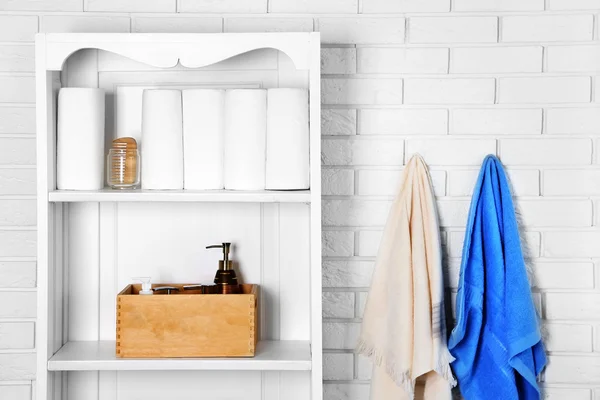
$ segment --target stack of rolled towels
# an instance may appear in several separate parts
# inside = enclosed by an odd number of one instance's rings
[[[276,88],[272,89],[189,89],[185,90],[157,89],[144,89],[142,103],[141,172],[142,189],[172,190],[297,190],[309,188],[309,130],[308,91],[303,89]],[[89,190],[103,188],[102,180],[104,145],[104,93],[97,89],[62,89],[59,96],[58,155],[58,189]],[[67,147],[76,148],[83,142],[88,143],[89,151],[65,151]],[[62,162],[65,168],[61,168],[61,159],[68,160],[74,152],[78,158],[75,163]],[[79,112],[88,102],[90,111],[86,116]],[[81,169],[86,163],[91,165],[89,173],[83,174]],[[90,124],[89,114],[93,114],[95,123]],[[74,174],[78,176],[77,182],[70,179]],[[89,128],[82,131],[84,125]]]
[[[63,190],[100,190],[104,185],[103,179],[104,165],[105,92],[101,89],[92,88],[64,88],[59,91],[58,98],[57,121],[57,188]]]
[[[309,144],[308,91],[301,89],[231,89],[145,90],[143,95],[142,140],[142,189],[235,190],[289,190],[309,188]]]

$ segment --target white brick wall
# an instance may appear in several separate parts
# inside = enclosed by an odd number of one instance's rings
[[[5,46],[0,46],[0,71],[15,72],[34,72],[34,47],[27,45],[7,45]]]
[[[40,32],[113,32],[117,33],[130,32],[131,21],[129,17],[117,16],[92,16],[88,17],[69,15],[70,16],[52,15],[42,17],[40,25]]]
[[[176,12],[176,0],[154,0],[150,2],[143,0],[84,0],[84,7],[85,11],[92,11],[108,12],[112,11],[117,12]]]
[[[592,326],[580,324],[570,324],[548,323],[543,327],[547,333],[546,347],[550,351],[583,352],[591,352],[593,347],[592,345],[593,339],[592,330]]]
[[[451,73],[494,73],[541,72],[542,66],[542,47],[538,46],[533,46],[529,47],[506,47],[498,48],[488,47],[456,48],[452,50],[450,64],[450,69]]]
[[[0,39],[4,42],[30,42],[34,40],[34,36],[38,31],[38,17],[29,15],[25,16],[19,15],[0,15]]]
[[[552,10],[597,10],[600,6],[597,0],[549,0],[549,9]]]
[[[560,139],[553,138],[549,139],[508,139],[500,140],[500,152],[503,162],[508,165],[587,165],[592,163],[592,141],[586,138]]]
[[[246,0],[242,1],[236,0],[179,0],[177,12],[188,13],[266,13],[268,9],[268,0]]]
[[[25,262],[19,261],[15,262],[3,261],[0,264],[0,287],[17,288],[31,288],[35,287],[36,281],[36,262]]]
[[[0,349],[6,350],[9,349],[31,349],[34,345],[34,324],[30,321],[25,323],[0,323]]]
[[[360,111],[360,117],[358,129],[358,134],[395,134],[400,135],[413,134],[424,135],[429,134],[436,135],[444,135],[448,132],[447,111],[443,109],[365,109]]]
[[[411,43],[492,43],[497,41],[498,29],[498,19],[495,17],[459,17],[443,16],[441,17],[417,17],[409,19],[409,37]]]
[[[322,52],[323,94],[323,253],[324,367],[326,400],[366,400],[369,396],[370,363],[354,353],[374,262],[390,203],[396,191],[402,166],[413,152],[421,152],[430,164],[439,207],[451,291],[456,288],[469,197],[483,156],[495,152],[506,162],[523,222],[525,243],[532,270],[536,303],[541,307],[551,364],[545,376],[546,400],[600,400],[600,111],[600,98],[598,22],[600,7],[599,0],[111,0],[0,0],[0,399],[23,400],[33,398],[30,381],[34,379],[35,267],[35,102],[33,37],[36,32],[166,32],[321,31],[325,46]]]
[[[310,18],[253,18],[241,17],[239,18],[230,18],[225,20],[224,29],[225,32],[302,32],[309,32],[313,31],[313,20]]]
[[[563,45],[559,46],[549,46],[547,49],[547,72],[591,71],[595,70],[600,60],[600,52],[597,46],[583,45],[572,46]]]
[[[352,135],[356,134],[357,114],[356,110],[348,109],[323,109],[321,117],[322,117],[321,126],[323,135]]]
[[[182,17],[163,17],[159,16],[141,17],[133,17],[131,24],[131,31],[135,33],[159,32],[170,33],[216,33],[221,32],[223,23],[221,18],[215,17],[188,17],[187,15]]]
[[[593,15],[550,15],[528,16],[507,16],[502,19],[501,41],[506,42],[535,42],[582,41],[591,40],[593,35]]]
[[[447,73],[448,67],[448,49],[442,48],[388,48],[364,47],[358,49],[358,73],[403,73],[408,74],[413,73],[426,74],[424,73],[440,74]]]
[[[31,399],[31,389],[30,385],[18,384],[8,384],[6,385],[0,385],[0,397],[8,399]]]
[[[600,132],[600,109],[596,108],[550,108],[546,110],[546,133],[551,134],[588,134],[593,135]]]
[[[324,78],[322,81],[322,102],[324,105],[351,104],[364,104],[397,105],[402,104],[402,87],[403,81],[399,79],[384,78],[380,79],[369,79]]]
[[[333,165],[402,165],[404,143],[400,138],[367,140],[366,139],[348,140],[337,138],[335,139],[324,139],[322,145],[322,162],[324,166]]]
[[[323,74],[351,74],[356,73],[357,64],[356,59],[357,48],[323,48],[321,54],[321,70]]]
[[[8,103],[12,102],[25,103],[35,103],[35,80],[33,76],[24,76],[14,75],[12,76],[0,76],[0,88],[3,88],[0,92],[0,103]]]
[[[405,104],[423,105],[432,104],[438,105],[443,104],[493,104],[495,91],[494,79],[490,78],[480,78],[472,79],[468,78],[452,79],[439,78],[437,79],[409,79],[406,80],[405,89]]]
[[[396,1],[382,0],[363,0],[361,4],[363,13],[394,13],[417,12],[447,12],[450,8],[450,0],[430,0],[426,1],[416,0],[400,0]]]
[[[383,18],[363,17],[359,18],[355,17],[324,17],[316,19],[318,28],[321,33],[321,38],[324,43],[365,44],[382,44],[403,43],[405,38],[405,18]]]
[[[453,6],[455,11],[500,11],[498,12],[507,11],[540,11],[544,10],[544,0],[455,0]]]

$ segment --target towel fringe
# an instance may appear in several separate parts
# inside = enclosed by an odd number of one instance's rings
[[[452,388],[456,387],[457,383],[456,379],[455,379],[449,364],[450,361],[445,357],[442,357],[442,359],[438,361],[437,365],[434,369],[434,371],[444,378],[449,384],[450,387]],[[453,358],[452,356],[449,357]]]
[[[412,380],[410,372],[408,370],[403,372],[398,371],[398,365],[394,362],[389,361],[395,359],[389,355],[385,356],[365,340],[361,338],[356,349],[358,353],[367,357],[373,361],[378,367],[382,367],[385,360],[385,369],[387,373],[399,387],[402,387],[407,394],[410,400],[414,400],[414,390],[416,381]]]
[[[411,400],[414,399],[414,390],[417,380],[413,380],[409,371],[399,372],[397,364],[389,361],[395,359],[390,356],[385,356],[365,340],[361,338],[358,343],[356,351],[372,360],[380,368],[385,362],[385,368],[386,372],[394,381],[398,386],[403,388]],[[444,378],[448,383],[451,389],[458,384],[451,370],[450,364],[455,358],[446,350],[433,370],[435,372]]]

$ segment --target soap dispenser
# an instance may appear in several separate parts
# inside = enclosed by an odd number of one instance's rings
[[[132,278],[136,281],[141,282],[142,286],[141,290],[139,291],[139,295],[152,295],[153,291],[151,283],[151,277],[140,277],[136,278]]]
[[[214,282],[218,288],[218,292],[222,294],[236,294],[240,293],[240,289],[235,271],[233,268],[232,261],[228,259],[231,246],[231,243],[223,243],[220,245],[215,245],[207,246],[206,249],[217,248],[222,248],[223,252],[223,260],[219,260],[219,268],[215,276]]]

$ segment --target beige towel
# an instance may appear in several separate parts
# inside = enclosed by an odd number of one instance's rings
[[[435,201],[426,164],[419,155],[414,155],[404,170],[400,191],[392,206],[379,250],[372,282],[366,305],[358,351],[372,359],[374,363],[371,391],[371,400],[428,399],[451,399],[451,388],[456,384],[449,366],[452,359],[446,344],[442,258]],[[420,382],[415,392],[418,377]]]

